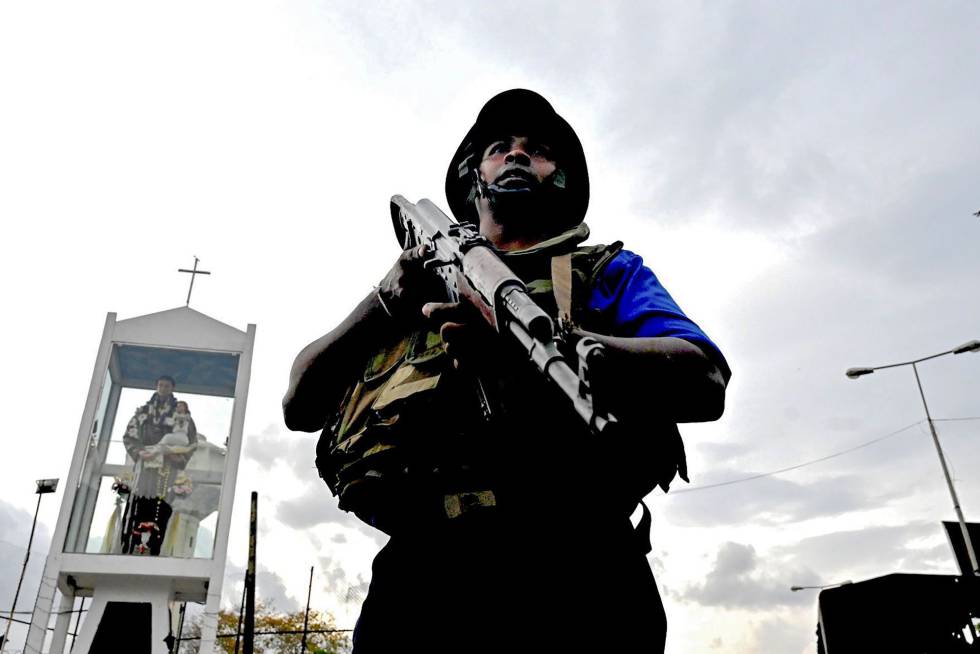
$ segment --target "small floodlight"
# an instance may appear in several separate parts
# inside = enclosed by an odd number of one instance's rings
[[[959,354],[969,352],[975,352],[980,351],[980,340],[972,340],[968,342],[961,345],[953,350],[953,354]]]
[[[847,378],[855,379],[864,375],[873,373],[875,369],[871,368],[851,368],[846,371]]]
[[[37,488],[36,491],[37,494],[43,494],[52,493],[56,491],[58,485],[59,479],[41,479],[36,481]]]

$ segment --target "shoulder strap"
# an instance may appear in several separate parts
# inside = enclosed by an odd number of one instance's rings
[[[574,324],[573,319],[581,320],[586,298],[580,295],[593,287],[597,278],[606,265],[622,250],[623,244],[618,241],[610,245],[599,245],[580,247],[571,252],[552,257],[551,262],[551,277],[553,293],[558,310],[559,324],[567,328]],[[579,286],[576,290],[576,280]],[[575,295],[577,290],[579,297]]]
[[[556,256],[551,259],[551,271],[553,291],[558,309],[559,322],[570,325],[572,316],[572,289],[573,285],[572,274],[572,256],[570,252],[562,255]]]

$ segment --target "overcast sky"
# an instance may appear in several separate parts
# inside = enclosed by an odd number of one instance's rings
[[[131,317],[182,305],[194,254],[213,275],[196,283],[192,307],[239,328],[259,325],[225,596],[238,593],[246,549],[248,491],[260,493],[260,592],[287,610],[302,605],[309,565],[318,566],[313,602],[352,626],[357,607],[343,601],[350,587],[364,589],[382,536],[340,511],[312,467],[314,436],[286,432],[278,409],[292,358],[303,345],[333,327],[383,275],[398,252],[387,215],[390,194],[446,202],[441,190],[448,158],[486,98],[509,87],[528,87],[543,93],[576,129],[586,149],[592,180],[591,225],[595,243],[622,239],[650,265],[684,309],[720,344],[734,370],[725,417],[715,424],[684,426],[693,484],[650,497],[654,518],[652,562],[668,609],[668,652],[814,652],[815,595],[788,588],[903,572],[955,573],[956,568],[939,523],[954,516],[910,368],[848,381],[844,369],[907,360],[980,338],[980,304],[977,299],[980,192],[980,9],[975,2],[736,3],[504,2],[489,3],[0,3],[0,208],[5,311],[0,342],[5,443],[0,478],[0,609],[9,608],[33,511],[35,478],[66,476],[105,315]],[[967,354],[924,363],[920,375],[935,417],[980,417],[980,354]],[[967,518],[980,518],[979,420],[937,423]],[[909,427],[864,449],[788,472],[718,488],[704,486],[777,470],[838,452]],[[46,552],[61,492],[44,500],[35,551]],[[32,606],[43,556],[35,555],[18,609]]]

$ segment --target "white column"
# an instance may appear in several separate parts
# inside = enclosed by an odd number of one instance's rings
[[[96,593],[92,600],[75,643],[73,654],[88,654],[93,642],[96,631],[103,617],[106,606],[106,599],[100,596]]]
[[[213,654],[216,650],[216,638],[218,623],[218,614],[220,610],[220,604],[221,596],[220,592],[215,592],[209,589],[206,603],[204,613],[201,617],[201,637],[199,650],[199,654]],[[213,582],[210,588],[214,588]]]
[[[71,595],[62,594],[51,643],[49,650],[49,654],[63,654],[73,609],[75,597]]]
[[[168,634],[171,622],[171,616],[169,602],[169,594],[165,592],[152,598],[151,605],[151,650],[153,654],[168,654],[168,650],[164,639]]]
[[[26,641],[23,650],[25,654],[42,654],[52,607],[57,589],[57,578],[59,566],[59,557],[49,555],[46,559],[34,607]]]

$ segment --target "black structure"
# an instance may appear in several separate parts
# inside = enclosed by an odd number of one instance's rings
[[[107,603],[102,619],[99,624],[92,643],[90,652],[125,652],[135,654],[152,654],[151,631],[151,603],[112,602]]]
[[[861,582],[840,586],[822,591],[819,596],[818,651],[822,654],[866,654],[870,652],[887,652],[891,654],[950,654],[962,652],[980,652],[980,632],[973,627],[973,621],[980,618],[980,580],[970,576],[908,574],[896,573]]]
[[[961,528],[958,522],[943,521],[942,523],[946,534],[962,575],[967,575],[971,574],[971,567],[969,557],[964,540]],[[971,542],[976,543],[980,543],[980,523],[976,523],[969,522],[966,523]]]
[[[257,492],[253,491],[251,495],[251,506],[249,536],[249,544],[248,563],[244,582],[245,588],[245,606],[243,644],[243,654],[254,654],[255,610],[256,555],[257,529]]]

